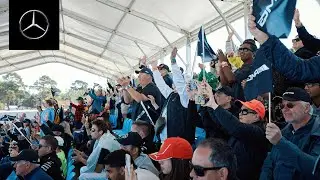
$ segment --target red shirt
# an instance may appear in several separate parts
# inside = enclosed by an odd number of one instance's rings
[[[75,108],[76,109],[75,114],[75,121],[81,121],[85,110],[85,108],[84,104],[74,105],[76,104],[71,103],[71,106]]]

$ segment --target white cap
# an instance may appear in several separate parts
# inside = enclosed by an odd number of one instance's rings
[[[58,142],[58,146],[63,147],[64,144],[64,140],[59,136],[55,136],[55,138],[56,138]]]

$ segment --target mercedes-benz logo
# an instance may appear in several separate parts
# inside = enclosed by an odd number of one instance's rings
[[[25,37],[33,40],[42,38],[47,32],[49,28],[49,23],[48,19],[44,13],[38,10],[29,10],[22,15],[19,21],[20,29],[21,34]]]

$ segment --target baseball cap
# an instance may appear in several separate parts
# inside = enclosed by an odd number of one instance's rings
[[[233,96],[233,92],[231,88],[228,86],[222,86],[221,88],[217,89],[217,91],[215,92],[219,93],[219,92],[223,93],[228,96]]]
[[[9,160],[12,161],[18,161],[22,160],[31,162],[32,163],[39,163],[38,159],[39,159],[38,153],[34,150],[30,149],[25,149],[21,151],[18,155],[19,156],[14,157],[10,157]]]
[[[120,143],[120,144],[125,146],[127,145],[131,145],[137,147],[141,147],[143,143],[143,141],[140,135],[136,132],[129,132],[128,134],[116,140]]]
[[[79,100],[78,101],[80,100],[82,101],[85,100],[81,97],[79,97],[75,100]]]
[[[23,123],[31,123],[31,120],[29,119],[25,119],[24,118]]]
[[[158,67],[159,70],[164,69],[166,69],[169,73],[170,71],[170,70],[168,66],[164,64],[160,64]]]
[[[140,70],[141,71],[137,70],[135,72],[136,74],[143,73],[151,75],[153,78],[153,73],[149,68],[145,67]]]
[[[243,105],[248,108],[254,111],[258,114],[261,119],[263,119],[265,115],[265,106],[262,104],[263,103],[255,99],[252,100],[247,102],[244,102],[240,101],[242,105]]]
[[[189,142],[182,138],[176,137],[170,137],[172,138],[167,138],[162,145],[159,151],[159,152],[154,153],[149,155],[150,158],[156,161],[166,160],[169,159],[173,158],[180,159],[191,159],[193,155],[193,151],[192,147]]]
[[[282,97],[284,99],[282,100],[293,101],[302,101],[310,103],[312,102],[312,100],[310,96],[307,92],[307,91],[301,88],[295,87],[291,87],[293,88],[288,88],[285,93],[284,93]]]

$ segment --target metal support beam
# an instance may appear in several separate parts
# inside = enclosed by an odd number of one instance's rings
[[[158,31],[168,44],[168,46],[169,44],[172,49],[174,48],[174,46],[172,46],[171,42],[168,40],[164,34],[160,29],[156,23],[154,23],[154,25]],[[182,59],[180,55],[177,53],[178,58],[180,59],[182,63],[186,66],[186,62]]]
[[[65,9],[62,11],[63,15],[67,16],[73,19],[91,26],[107,32],[112,33],[114,32],[114,30],[100,24],[89,18],[75,12]],[[139,42],[137,43],[142,44],[151,48],[157,49],[161,49],[161,47],[155,45],[137,38],[131,36],[124,33],[118,32],[116,32],[116,35],[129,40]]]
[[[147,21],[151,23],[155,23],[155,21],[158,25],[173,31],[182,34],[187,35],[188,33],[188,31],[184,30],[179,27],[170,24],[160,20],[139,12],[121,5],[113,2],[109,0],[96,0],[99,2],[108,6],[124,12],[126,12],[131,15],[141,19]]]
[[[35,50],[36,51],[30,51],[22,53],[17,54],[10,56],[2,58],[2,60],[8,61],[9,60],[13,58],[21,57],[29,55],[35,53],[39,52]],[[94,61],[93,63],[92,61],[81,57],[74,54],[70,53],[66,51],[61,50],[58,52],[64,53],[64,54],[80,60],[84,62],[91,63],[93,65],[94,65]],[[96,64],[104,68],[109,71],[111,71],[117,73],[122,73],[117,71],[116,71],[113,69],[107,67],[102,64]],[[3,48],[8,47],[10,46],[8,44],[7,46],[3,46]],[[57,56],[59,55],[55,55],[55,57],[59,57]],[[45,57],[43,56],[41,55],[41,57]],[[58,56],[60,57],[62,57],[62,56]],[[132,68],[131,65],[130,67]],[[1,46],[0,48],[2,48]],[[64,58],[66,58],[65,56]],[[122,67],[122,64],[121,65]],[[111,75],[111,72],[110,73]]]
[[[186,57],[187,65],[185,69],[185,74],[187,75],[191,74],[191,63],[192,65],[191,60],[191,41],[189,36],[186,41]]]
[[[63,13],[62,0],[59,1],[60,7],[60,13],[62,25],[62,31],[64,32],[65,31],[65,27],[63,14],[62,11]],[[65,41],[65,36],[63,33],[63,44]]]
[[[117,24],[109,39],[106,44],[104,48],[103,49],[103,50],[99,56],[100,58],[97,59],[97,61],[98,63],[100,59],[106,51],[108,49],[109,45],[115,36],[120,26],[128,13],[129,12],[125,12]],[[131,9],[133,5],[135,2],[135,0],[131,0],[130,5],[129,3],[128,9]],[[117,65],[115,61],[113,61],[114,64],[119,71],[120,73],[121,71]]]
[[[231,22],[232,22],[239,19],[239,18],[243,17],[243,5],[244,4],[240,3],[229,9],[231,10],[226,11],[224,14],[227,19]],[[203,25],[205,30],[207,34],[209,34],[226,25],[222,17],[218,17],[214,19]],[[162,55],[163,56],[166,56],[170,51],[172,49],[170,45],[167,46],[163,48],[163,50],[156,53],[150,57],[148,58],[151,59],[160,59]],[[184,36],[172,43],[172,45],[178,48],[179,48],[185,45],[185,43],[186,37]],[[197,40],[198,36],[199,28],[196,28],[195,30],[190,33],[190,41],[192,42]],[[131,70],[130,72],[128,71],[126,75],[131,73]],[[137,65],[134,67],[136,68],[139,66]]]
[[[252,37],[252,36],[249,30],[248,25],[248,20],[250,9],[251,1],[249,0],[245,0],[244,4],[243,2],[244,10],[244,22],[245,28],[244,26],[245,30],[245,39],[251,39]]]
[[[243,40],[237,32],[233,27],[230,22],[229,22],[225,16],[213,0],[209,0],[212,5],[219,14],[223,19],[225,22],[230,28],[234,33],[237,38],[240,42],[241,44],[243,41]]]
[[[37,61],[42,58],[45,58],[54,57],[53,55],[44,55],[46,56],[32,58],[24,61],[11,64],[10,63],[7,65],[1,66],[1,68],[5,68],[7,67],[14,66],[18,69],[20,69],[15,66],[20,65],[25,63],[29,63],[32,62]],[[109,74],[110,76],[114,76],[114,74],[106,73],[97,69],[94,69],[94,72],[90,71],[89,71],[84,68],[72,66],[73,67],[77,68],[90,73],[98,75],[100,74],[95,73],[95,72],[100,72],[102,74]],[[83,67],[87,67],[87,65],[79,62],[77,61],[71,60],[73,59],[66,58],[68,61],[79,65]],[[39,66],[41,64],[53,63],[55,62],[39,62]],[[55,57],[58,58],[64,59],[64,57],[62,56],[56,55]],[[33,65],[29,67],[33,67],[35,65]],[[66,64],[70,66],[72,65]]]
[[[146,54],[138,43],[135,41],[136,46],[137,46],[144,56],[148,56]]]

